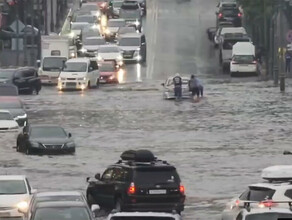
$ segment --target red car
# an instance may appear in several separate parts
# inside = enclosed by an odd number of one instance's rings
[[[99,64],[100,77],[99,82],[102,83],[119,83],[118,76],[119,72],[120,72],[123,70],[118,67],[117,66],[115,62],[103,62]]]

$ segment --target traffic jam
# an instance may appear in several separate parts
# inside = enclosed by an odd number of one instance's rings
[[[208,168],[208,162],[203,155],[198,154],[196,158],[188,154],[192,151],[198,151],[191,142],[186,154],[170,150],[183,147],[179,145],[180,140],[190,138],[197,133],[187,133],[189,122],[184,119],[181,113],[184,109],[192,113],[187,120],[205,108],[204,103],[208,102],[204,92],[205,86],[196,74],[172,73],[163,76],[164,80],[159,89],[135,87],[128,90],[138,92],[129,97],[122,92],[127,91],[127,78],[131,69],[148,67],[147,51],[146,29],[145,22],[152,9],[147,0],[77,0],[69,11],[60,34],[41,35],[41,59],[36,61],[38,68],[29,67],[3,68],[0,72],[0,146],[13,141],[13,147],[2,148],[0,178],[0,220],[94,220],[98,219],[117,220],[163,220],[204,219],[195,215],[202,209],[210,210],[217,200],[189,196],[187,187],[193,187],[198,180],[203,183],[195,193],[199,194],[204,184],[212,192],[212,186],[200,175],[211,170],[213,176],[220,175],[216,169],[223,161],[215,161],[212,169]],[[257,174],[259,182],[249,184],[232,198],[227,193],[221,200],[228,203],[215,208],[220,214],[216,216],[222,220],[292,220],[292,165],[277,165],[264,161],[264,169],[249,171]],[[252,41],[242,23],[244,12],[235,0],[220,0],[217,6],[216,17],[216,27],[207,28],[208,39],[224,74],[228,73],[233,78],[237,76],[259,76],[259,59]],[[192,161],[202,156],[204,161],[190,166],[178,166],[188,155]],[[162,133],[152,131],[163,124],[170,118],[170,123],[163,129],[170,132],[170,136],[164,137]],[[166,146],[154,148],[150,138],[160,139]],[[142,109],[158,116],[153,118],[138,108],[139,100],[142,100]],[[165,118],[164,112],[168,112],[173,103],[177,109]],[[157,109],[162,98],[171,102],[165,101],[162,109]],[[138,127],[141,122],[147,121],[145,130]],[[215,141],[209,135],[207,138],[211,146]],[[221,150],[217,155],[212,153],[209,158],[220,157]],[[218,186],[218,191],[222,191],[223,183],[219,181]],[[173,120],[178,114],[180,119],[176,125]],[[165,155],[169,150],[172,156],[165,160]],[[193,2],[180,0],[176,5]],[[113,136],[117,129],[121,130],[117,138]],[[248,164],[247,158],[239,158],[243,163]],[[241,180],[250,174],[240,173]],[[196,131],[200,130],[200,124],[196,122]],[[146,81],[147,86],[158,83]],[[198,144],[204,137],[204,132],[199,138]],[[194,200],[198,200],[201,205],[196,206]],[[142,138],[142,145],[135,145]],[[193,173],[194,166],[198,170],[197,174]],[[129,117],[135,111],[135,117]],[[229,157],[225,160],[237,160]],[[176,129],[183,133],[175,133]],[[155,96],[155,100],[148,97]],[[155,127],[150,124],[156,122]],[[191,103],[192,107],[186,106]]]

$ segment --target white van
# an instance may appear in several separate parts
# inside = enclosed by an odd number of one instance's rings
[[[257,62],[255,58],[255,46],[250,42],[238,42],[233,46],[232,53],[232,59],[230,65],[230,70],[231,76],[233,76],[237,73],[253,73],[257,74]]]
[[[75,58],[67,61],[59,76],[58,81],[58,88],[60,91],[68,89],[71,89],[84,90],[88,88],[97,87],[99,86],[99,78],[100,74],[99,73],[97,61],[94,59],[91,60],[87,58]]]

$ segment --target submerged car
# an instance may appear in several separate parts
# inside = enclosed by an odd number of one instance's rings
[[[163,98],[166,99],[174,99],[175,97],[174,90],[173,77],[169,77],[165,82],[165,83],[160,84],[163,86]],[[191,92],[189,90],[189,77],[182,77],[182,98],[190,98],[191,96]]]
[[[19,152],[25,152],[27,155],[35,153],[75,153],[75,143],[72,137],[71,133],[67,133],[62,127],[54,125],[28,125],[23,128],[23,131],[19,134],[17,138],[16,149]]]
[[[121,66],[124,64],[123,61],[123,57],[122,50],[116,45],[103,45],[99,47],[97,59],[98,59],[99,64],[100,62],[109,61],[113,61],[117,63],[117,65]]]
[[[18,131],[19,127],[18,123],[14,120],[13,116],[11,115],[9,111],[1,110],[0,111],[0,132],[9,132]]]
[[[102,83],[119,83],[118,78],[119,71],[124,71],[118,67],[117,66],[115,62],[103,62],[99,64],[100,77],[99,82]]]

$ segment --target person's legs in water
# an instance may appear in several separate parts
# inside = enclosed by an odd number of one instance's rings
[[[179,87],[175,87],[174,90],[175,99],[178,100],[179,98]]]
[[[202,98],[203,96],[203,91],[204,89],[202,85],[200,88],[200,93]]]
[[[182,87],[178,87],[178,98],[181,99],[182,97]]]

